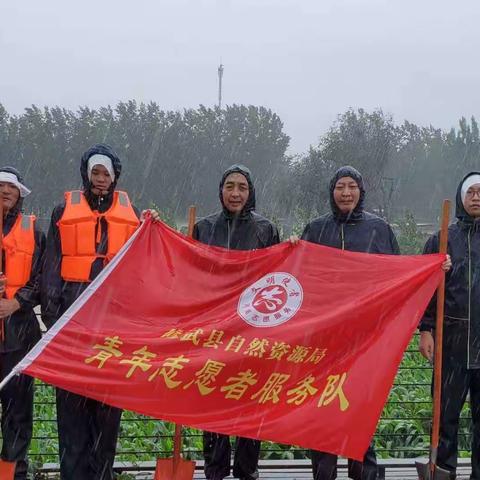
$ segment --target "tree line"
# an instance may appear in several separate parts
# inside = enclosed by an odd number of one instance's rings
[[[10,115],[0,103],[0,163],[14,165],[24,174],[26,183],[33,191],[25,207],[46,220],[56,202],[60,202],[64,191],[81,186],[79,170],[80,155],[93,143],[106,142],[113,146],[123,161],[123,169],[120,187],[128,191],[134,203],[141,208],[156,204],[167,218],[183,220],[189,204],[198,204],[200,216],[218,210],[218,181],[223,171],[232,163],[242,163],[251,168],[256,182],[258,210],[289,230],[328,210],[328,181],[337,167],[347,164],[353,165],[363,173],[367,189],[367,208],[391,221],[400,221],[407,214],[424,221],[436,221],[444,197],[454,198],[457,184],[467,171],[479,169],[480,153],[479,129],[476,119],[461,118],[457,127],[447,131],[431,126],[418,126],[407,121],[397,125],[390,115],[381,111],[349,110],[339,115],[334,123],[306,153],[294,155],[288,153],[289,138],[278,115],[265,107],[234,105],[221,109],[202,106],[181,111],[165,111],[156,103],[138,103],[133,100],[95,109],[81,106],[76,112],[60,107],[28,107],[21,115]]]

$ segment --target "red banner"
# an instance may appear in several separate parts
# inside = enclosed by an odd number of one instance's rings
[[[302,242],[295,247],[287,243],[257,251],[229,251],[200,244],[163,225],[146,222],[122,251],[16,369],[60,387],[118,407],[205,430],[291,444],[362,459],[374,431],[404,351],[421,316],[440,279],[443,256],[435,255],[407,257],[353,253]]]

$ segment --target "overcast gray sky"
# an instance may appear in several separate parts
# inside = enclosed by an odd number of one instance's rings
[[[448,128],[455,125],[460,116],[480,115],[479,87],[480,1],[476,0],[162,0],[84,0],[75,2],[63,0],[0,0],[0,101],[10,113],[18,113],[31,104],[76,108],[80,105],[97,106],[116,103],[121,100],[156,101],[166,110],[215,104],[217,97],[217,67],[221,58],[224,64],[224,100],[226,104],[236,103],[268,106],[279,114],[291,139],[291,153],[303,152],[326,131],[338,115],[350,107],[380,108],[392,114],[399,124],[405,119],[420,124]]]

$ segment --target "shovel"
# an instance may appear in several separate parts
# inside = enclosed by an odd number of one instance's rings
[[[180,453],[181,449],[181,429],[182,429],[181,425],[175,424],[174,449],[173,458],[157,459],[155,475],[154,480],[192,480],[195,469],[195,462],[186,460],[182,458]]]
[[[423,463],[416,461],[415,464],[419,480],[452,480],[455,478],[455,474],[452,472],[441,468],[436,465],[430,460],[430,463]],[[433,473],[431,468],[433,465]]]
[[[2,460],[0,460],[0,479],[5,480],[14,480],[15,470],[16,466],[16,462],[10,462]]]
[[[440,284],[437,290],[437,306],[434,361],[433,417],[429,461],[428,463],[415,462],[419,480],[450,480],[455,478],[455,473],[436,466],[439,440],[441,393],[442,371],[443,326],[444,312],[445,282],[445,274],[443,274]],[[444,200],[443,205],[439,253],[447,254],[448,229],[450,205],[450,200]]]
[[[157,459],[155,475],[154,480],[192,480],[195,469],[195,462],[183,459],[181,456],[181,448],[182,438],[181,433],[182,429],[181,425],[176,424],[175,426],[173,458]],[[196,214],[196,210],[195,206],[191,206],[189,209],[188,236],[192,237]]]

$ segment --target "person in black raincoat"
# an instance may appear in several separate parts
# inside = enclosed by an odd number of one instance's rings
[[[311,242],[339,249],[360,252],[379,254],[400,254],[399,247],[391,227],[383,220],[374,214],[364,211],[364,204],[365,192],[363,179],[360,173],[353,167],[346,166],[337,170],[330,182],[330,200],[331,212],[324,215],[314,220],[306,226],[301,238]],[[363,462],[349,460],[348,464],[349,476],[356,480],[373,480],[377,478],[377,464],[375,451],[372,443],[365,454]],[[315,451],[311,451],[312,459],[313,475],[315,480],[331,480],[337,477],[337,455]]]
[[[52,326],[84,291],[92,280],[96,278],[109,260],[108,250],[112,236],[109,225],[108,213],[122,211],[130,223],[128,227],[131,234],[138,224],[139,212],[131,204],[126,193],[117,191],[116,187],[121,171],[121,161],[110,146],[103,144],[97,144],[88,149],[81,158],[80,170],[83,183],[83,191],[67,192],[65,201],[54,208],[48,235],[42,279],[42,318],[47,327]],[[58,388],[56,394],[61,480],[108,480],[113,478],[113,465],[122,410],[102,403]],[[62,263],[67,255],[62,248],[61,220],[66,212],[67,200],[70,209],[75,205],[83,205],[89,215],[93,212],[98,218],[91,241],[94,249],[94,259],[83,278],[67,279],[75,275],[77,267],[69,265],[70,272],[66,276],[67,264]],[[89,236],[76,233],[76,237],[71,244],[76,245]],[[83,260],[78,254],[73,261]],[[158,218],[158,213],[152,212],[154,218]],[[126,238],[122,238],[119,243],[123,244]]]
[[[451,472],[454,479],[457,463],[459,417],[469,392],[473,426],[472,439],[472,480],[480,480],[480,172],[470,172],[459,184],[456,196],[456,214],[457,222],[449,226],[447,250],[451,258],[452,266],[446,276],[443,346],[440,433],[437,461],[438,466]],[[425,313],[420,325],[420,353],[433,362],[435,320],[436,316],[436,296],[434,296]],[[439,232],[429,238],[424,249],[424,253],[437,253],[439,249]]]
[[[30,192],[24,185],[20,174],[14,167],[2,167],[0,171],[0,193],[3,204],[3,246],[2,269],[7,278],[0,281],[0,363],[1,379],[3,380],[41,337],[40,327],[33,308],[40,303],[40,279],[42,259],[45,246],[45,235],[37,228],[34,217],[22,214],[22,201]],[[3,438],[0,467],[0,478],[4,478],[3,473],[8,463],[15,462],[15,480],[23,480],[27,478],[27,452],[32,435],[34,383],[31,377],[22,374],[12,378],[0,392],[0,398],[2,407],[1,424]],[[20,271],[24,265],[26,269],[24,280],[18,279],[16,287],[12,286],[13,277],[10,266]],[[14,257],[19,258],[18,251],[23,257],[18,264]],[[15,235],[23,229],[28,235]],[[24,255],[25,250],[30,252]]]
[[[279,235],[277,229],[273,223],[255,212],[255,191],[249,169],[241,165],[233,165],[223,173],[219,188],[219,196],[222,207],[222,211],[209,216],[196,223],[193,232],[193,237],[201,242],[209,245],[238,250],[251,250],[268,247],[279,243]],[[205,477],[210,480],[220,480],[230,475],[231,446],[229,436],[210,432],[203,432],[203,446],[205,462]],[[234,477],[246,480],[253,480],[258,478],[258,462],[260,450],[260,441],[239,437],[236,439],[233,472]]]

